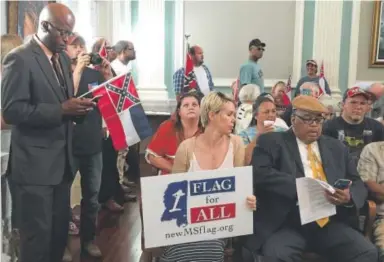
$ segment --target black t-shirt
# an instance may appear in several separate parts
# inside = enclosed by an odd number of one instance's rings
[[[337,117],[325,122],[323,128],[323,134],[333,137],[341,141],[348,147],[351,154],[358,159],[362,150],[364,146],[372,142],[384,141],[384,126],[379,122],[369,117],[365,117],[363,121],[359,124],[350,124],[345,121],[342,117]]]
[[[83,155],[90,155],[98,153],[102,151],[102,119],[99,111],[97,107],[90,112],[80,121],[76,124],[74,128],[73,139],[73,154],[78,156]],[[85,68],[81,76],[77,96],[80,96],[85,93],[89,92],[89,85],[98,85],[104,82],[104,79],[100,72],[90,68]],[[92,94],[85,96],[88,98],[92,98]]]

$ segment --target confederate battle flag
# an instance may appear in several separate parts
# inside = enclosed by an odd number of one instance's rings
[[[197,89],[197,85],[196,78],[194,71],[194,66],[192,58],[190,54],[189,53],[189,44],[187,44],[186,61],[185,67],[184,70],[184,82],[183,93],[187,93],[193,89]]]
[[[152,130],[149,124],[140,100],[130,72],[113,78],[110,80],[98,86],[92,88],[92,90],[94,97],[99,96],[100,98],[97,104],[101,114],[105,122],[112,140],[115,150],[120,150],[125,149],[129,146],[133,145],[152,135]]]
[[[287,106],[291,103],[291,95],[292,91],[291,82],[291,75],[290,75],[287,82],[286,87],[284,91],[283,98],[282,96],[283,103],[286,107]]]

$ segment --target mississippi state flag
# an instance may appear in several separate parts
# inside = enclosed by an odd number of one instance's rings
[[[107,58],[107,53],[108,55],[106,47],[106,41],[104,41],[102,45],[101,46],[101,47],[99,51],[99,55],[103,58]]]
[[[197,89],[197,85],[196,78],[194,71],[194,66],[192,58],[190,54],[189,53],[189,45],[187,44],[186,62],[184,70],[184,88],[183,93],[187,93],[193,89]]]
[[[290,75],[287,82],[283,97],[282,96],[283,103],[286,107],[287,106],[291,103],[291,93],[292,89],[291,84],[291,75]]]
[[[322,62],[320,69],[319,81],[320,91],[320,95],[324,94],[326,93],[325,89],[325,85],[324,68],[324,63]]]
[[[93,95],[100,97],[97,104],[101,114],[105,122],[112,140],[115,150],[121,150],[133,145],[152,135],[152,129],[151,129],[141,103],[130,72],[116,77],[92,89]]]

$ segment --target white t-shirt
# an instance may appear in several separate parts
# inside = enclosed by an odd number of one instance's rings
[[[194,67],[194,74],[195,72],[197,82],[201,92],[205,95],[207,95],[210,91],[208,79],[206,72],[203,66],[198,66],[200,67]]]
[[[116,58],[116,59],[111,62],[111,66],[114,71],[115,71],[116,75],[120,75],[129,72],[131,69],[131,67],[129,63],[127,65],[123,64],[120,60]]]

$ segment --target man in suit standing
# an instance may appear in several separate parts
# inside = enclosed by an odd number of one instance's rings
[[[12,133],[11,178],[15,184],[16,205],[20,218],[19,222],[21,242],[20,247],[20,262],[57,262],[61,261],[67,240],[69,213],[69,184],[73,177],[72,136],[73,116],[79,116],[84,115],[93,110],[94,104],[90,99],[73,98],[74,88],[69,58],[63,52],[74,27],[75,19],[74,15],[65,5],[54,3],[46,6],[39,15],[38,32],[27,42],[6,56],[3,63],[4,67],[2,82],[2,93],[3,115],[5,122],[13,126]]]
[[[292,129],[286,132],[273,132],[260,136],[255,147],[253,157],[254,180],[258,203],[258,209],[254,217],[254,226],[255,234],[249,238],[247,244],[255,250],[261,250],[263,255],[271,261],[297,262],[302,261],[302,253],[308,249],[327,257],[329,261],[347,262],[370,262],[377,261],[378,257],[376,248],[360,233],[347,224],[349,215],[356,215],[356,210],[362,207],[367,196],[367,192],[348,154],[347,148],[338,140],[321,135],[322,124],[324,120],[323,114],[328,111],[316,98],[308,96],[298,96],[293,100]],[[309,177],[321,180],[333,185],[339,179],[348,179],[352,182],[347,189],[336,189],[334,195],[327,191],[323,192],[328,201],[337,207],[337,215],[330,217],[326,217],[305,225],[301,226],[296,188],[296,179],[302,177]]]

